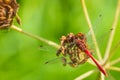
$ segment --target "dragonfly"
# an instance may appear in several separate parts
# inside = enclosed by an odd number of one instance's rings
[[[106,76],[107,76],[107,73],[103,68],[97,61],[93,56],[92,53],[93,55],[93,50],[91,49],[89,49],[88,41],[87,38],[88,40],[88,35],[83,34],[85,33],[80,32],[76,34],[72,33],[70,33],[65,36],[63,36],[61,37],[60,46],[61,46],[56,53],[57,56],[63,56],[61,57],[60,57],[64,66],[66,66],[68,64],[73,67],[76,67],[80,65],[80,64],[84,64],[89,58],[93,61],[101,72]],[[104,33],[107,34],[113,29],[109,29],[108,32]],[[48,64],[50,61],[48,61],[44,64]],[[90,31],[88,33],[90,36]],[[54,60],[50,60],[52,61]]]
[[[70,61],[68,63],[70,65],[73,67],[75,67],[86,62],[89,58],[92,59],[92,60],[97,66],[100,71],[106,76],[107,74],[106,72],[102,67],[96,60],[92,55],[92,50],[89,50],[87,42],[87,40],[86,36],[82,33],[72,34],[74,33],[70,33],[66,36],[62,36],[61,39],[61,46],[58,50],[56,54],[58,57],[61,53],[64,57],[64,59],[63,57],[65,63],[63,64],[67,64],[67,60],[65,57],[68,56]]]
[[[89,46],[88,42],[89,38],[88,37],[90,37],[90,33],[89,36],[88,35],[81,32],[80,32],[76,34],[72,33],[70,33],[65,36],[62,36],[60,42],[60,48],[57,50],[56,55],[57,56],[59,57],[54,59],[53,59],[46,62],[44,63],[46,64],[50,63],[58,59],[61,59],[64,66],[66,66],[68,64],[72,67],[76,67],[80,65],[85,63],[85,61],[86,63],[88,59],[91,59],[96,65],[101,72],[106,76],[107,76],[107,72],[105,70],[93,56],[93,49],[90,49]],[[102,36],[100,36],[100,38],[103,37],[103,36],[104,35],[106,34],[107,35],[113,30],[111,29],[107,29],[109,30],[104,33],[103,34]],[[105,35],[104,37],[105,38]],[[102,39],[103,41],[103,38]]]

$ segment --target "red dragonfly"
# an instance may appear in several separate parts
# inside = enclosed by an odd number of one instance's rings
[[[87,39],[85,35],[82,33],[75,34],[71,33],[66,36],[62,36],[61,41],[61,46],[59,50],[57,51],[57,55],[58,57],[61,53],[64,57],[63,59],[64,61],[64,65],[66,65],[67,61],[66,57],[68,56],[69,58],[69,62],[67,63],[73,67],[75,67],[86,62],[88,58],[91,58],[93,61],[97,66],[102,73],[106,76],[107,76],[107,73],[106,72],[102,67],[96,60],[92,55],[92,50],[89,50],[87,43]]]

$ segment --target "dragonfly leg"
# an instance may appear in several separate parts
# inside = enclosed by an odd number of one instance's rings
[[[66,66],[67,62],[66,58],[64,57],[62,57],[62,60],[63,66]]]

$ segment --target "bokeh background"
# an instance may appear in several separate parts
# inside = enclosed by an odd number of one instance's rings
[[[45,62],[56,58],[56,53],[57,49],[42,42],[38,41],[20,33],[13,30],[7,30],[9,31],[4,30],[6,31],[0,31],[0,80],[72,80],[89,70],[96,68],[96,67],[90,65],[90,64],[86,63],[76,68],[73,68],[67,65],[66,67],[63,66],[60,60],[56,60],[49,64],[45,64]],[[22,23],[23,24],[19,26],[16,22],[14,24],[26,31],[36,35],[41,36],[47,39],[55,42],[59,44],[59,41],[61,36],[71,32],[76,33],[80,32],[87,33],[89,30],[85,18],[81,4],[81,0],[17,0],[17,1],[20,5],[19,11],[18,13],[21,19]],[[109,30],[113,22],[115,12],[118,0],[85,0],[93,27],[98,40],[101,35]],[[111,71],[107,71],[111,76],[105,79],[108,80],[119,80],[119,78],[120,72]],[[105,34],[107,37],[99,43],[102,54],[103,55],[106,48],[107,41],[109,36],[109,34]],[[119,36],[120,32],[119,30],[120,22],[120,18],[119,21],[114,40],[112,48],[120,39]],[[84,80],[96,80],[98,74],[97,72]],[[115,50],[115,54],[112,59],[114,59],[120,56],[119,52],[120,54],[119,48]],[[117,66],[120,66],[120,64],[117,64]],[[94,56],[96,57],[95,53]]]

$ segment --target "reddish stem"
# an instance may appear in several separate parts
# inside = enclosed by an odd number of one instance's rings
[[[89,50],[85,49],[84,51],[94,62],[102,73],[106,76],[107,76],[107,74],[105,70],[103,68],[95,59],[91,54]]]

